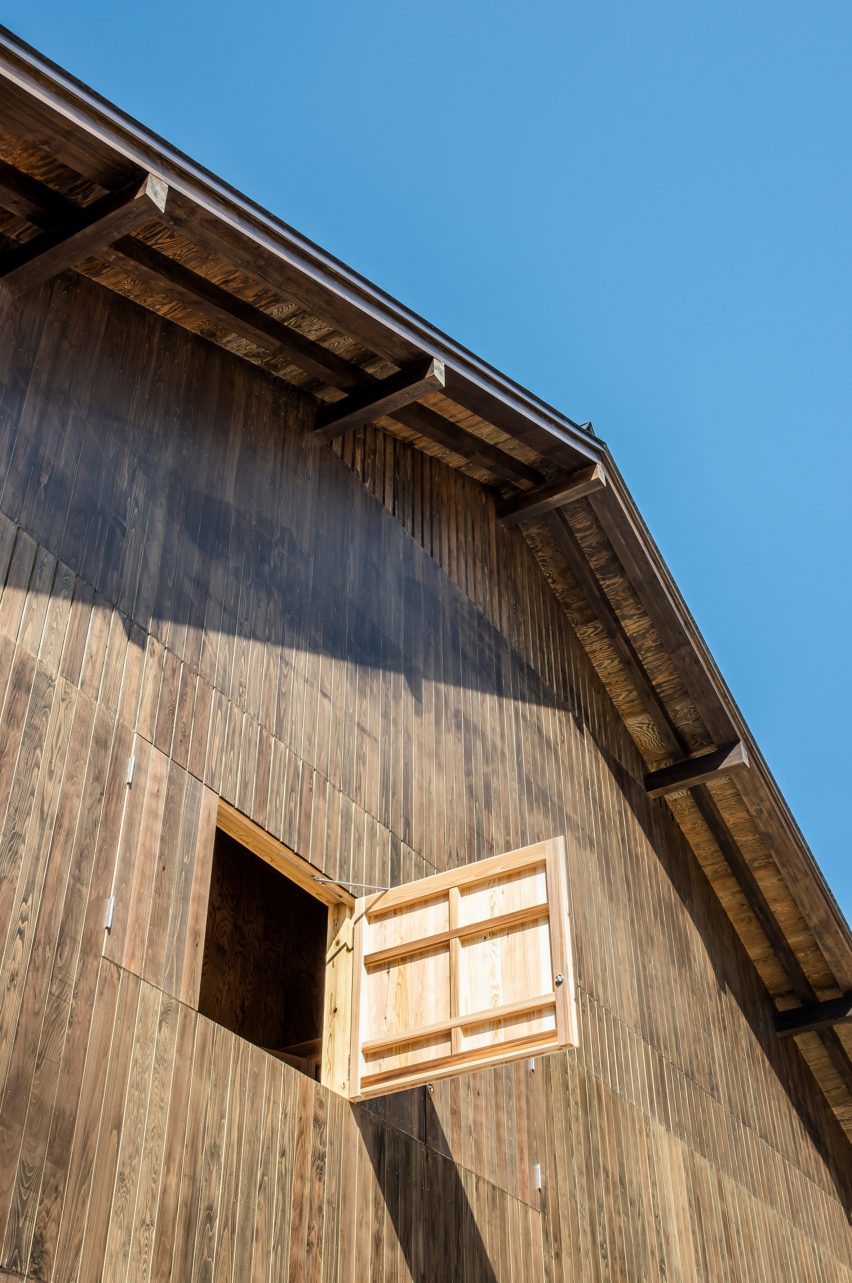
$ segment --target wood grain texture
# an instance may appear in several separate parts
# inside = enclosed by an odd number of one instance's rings
[[[558,478],[532,490],[511,496],[500,503],[497,509],[498,518],[506,526],[512,526],[526,520],[533,520],[547,513],[567,506],[606,485],[605,473],[601,465],[595,464],[566,477]]]
[[[97,289],[62,279],[0,320],[19,365],[3,386],[0,422],[0,1021],[0,1269],[41,1280],[244,1278],[530,1280],[643,1278],[849,1280],[852,1272],[846,1215],[848,1147],[807,1065],[820,1046],[775,1037],[771,994],[785,981],[711,833],[684,803],[670,809],[646,796],[634,727],[648,714],[619,687],[619,662],[594,622],[554,587],[527,538],[499,526],[492,499],[466,477],[375,429],[355,431],[335,452],[310,445],[311,406],[247,365]],[[220,795],[333,879],[394,886],[460,869],[477,860],[565,832],[578,1015],[577,1049],[462,1075],[397,1103],[354,1107],[195,1012],[216,808]],[[736,839],[755,856],[773,911],[782,916],[815,991],[828,998],[825,961],[794,905],[776,888],[760,830],[742,818]],[[570,508],[573,534],[614,594],[599,530],[584,500]],[[630,636],[666,697],[683,695],[638,627]],[[726,816],[736,815],[733,779],[710,786]],[[708,747],[698,718],[688,752]],[[113,930],[104,931],[105,902],[116,895]]]
[[[169,229],[162,225],[146,233],[170,251],[159,258],[191,262],[205,275],[197,277],[269,323],[273,321],[319,353],[334,375],[335,362],[353,372],[355,386],[380,377],[371,371],[383,363],[404,364],[428,350],[442,351],[447,340],[421,327],[426,345],[411,342],[399,329],[399,314],[363,280],[356,290],[371,299],[377,315],[341,298],[336,281],[332,285],[293,242],[283,258],[257,243],[257,224],[247,225],[239,200],[213,217],[203,196],[203,213],[185,191],[175,193]],[[453,358],[444,394],[430,396],[430,406],[414,407],[419,422],[392,430],[434,456],[465,468],[473,476],[489,475],[489,452],[509,461],[513,479],[536,483],[537,448],[551,466],[571,467],[590,458],[583,432],[473,359],[452,344]],[[116,154],[103,142],[103,131],[114,137],[115,117],[100,117],[96,133],[82,141],[62,111],[46,104],[57,101],[57,68],[40,67],[35,101],[19,88],[2,90],[3,106],[22,133],[3,139],[7,161],[0,191],[12,216],[4,221],[13,238],[29,240],[33,231],[20,218],[33,217],[36,228],[64,221],[82,198],[89,210],[100,194],[128,181],[132,171],[122,144]],[[709,729],[713,742],[727,737],[720,725],[739,720],[701,640],[616,473],[615,511],[601,514],[618,554],[613,584],[622,596],[635,595],[638,611],[623,618],[653,640],[655,666],[666,668],[668,678],[686,676],[698,740]],[[770,851],[777,850],[791,896],[817,932],[821,948],[842,989],[852,984],[852,956],[848,930],[821,882],[795,824],[757,752],[751,750],[758,768],[742,790],[739,806],[750,811]],[[294,372],[237,339],[228,324],[211,326],[203,309],[180,306],[137,279],[138,263],[132,273],[88,267],[112,287],[151,308],[291,380]],[[32,51],[24,51],[6,36],[2,55],[32,87]],[[329,329],[328,303],[348,317],[339,334]],[[421,514],[416,487],[405,485],[412,514]],[[627,696],[640,669],[635,668],[617,683]],[[91,113],[92,100],[75,103],[74,121]],[[648,728],[639,721],[633,724],[640,747],[646,742]],[[136,153],[138,171],[149,168],[150,150]],[[436,449],[427,427],[439,423],[438,440],[452,439]],[[168,163],[182,173],[184,160],[172,154]],[[319,334],[319,344],[287,322]],[[556,442],[540,418],[542,412],[559,438]],[[311,386],[296,370],[296,385]],[[517,451],[511,457],[492,440]],[[148,139],[148,147],[163,148],[160,140]],[[682,711],[676,702],[672,707],[679,724]],[[76,93],[64,84],[65,102]],[[472,450],[459,444],[459,435],[472,444]],[[198,174],[183,179],[193,188]],[[300,315],[301,306],[317,315]]]
[[[21,294],[31,290],[90,256],[134,228],[162,214],[168,195],[167,184],[152,175],[146,175],[141,182],[132,182],[128,188],[105,196],[73,217],[69,225],[43,233],[10,253],[0,266],[0,283],[13,294]]]

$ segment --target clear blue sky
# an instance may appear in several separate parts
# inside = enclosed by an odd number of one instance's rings
[[[487,359],[606,439],[845,912],[852,917],[850,842],[850,600],[852,341],[852,73],[852,8],[848,1],[698,0],[532,0],[527,5],[496,0],[226,4],[183,0],[135,5],[89,0],[6,0],[2,21],[61,65]]]

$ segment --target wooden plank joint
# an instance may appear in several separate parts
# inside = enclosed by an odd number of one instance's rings
[[[504,526],[510,527],[527,520],[531,520],[576,501],[606,485],[605,471],[599,463],[546,483],[536,489],[510,496],[498,505],[497,514]]]
[[[645,776],[645,790],[651,798],[658,798],[671,793],[689,789],[735,770],[748,767],[750,763],[745,745],[738,740],[713,751],[675,763]]]
[[[314,432],[316,439],[327,442],[396,411],[419,400],[428,393],[443,388],[445,381],[444,363],[438,357],[410,366],[367,388],[361,389],[334,403],[323,407],[318,411]]]

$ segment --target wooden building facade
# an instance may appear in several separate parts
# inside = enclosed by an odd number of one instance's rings
[[[0,37],[0,1110],[0,1277],[69,1283],[216,1280],[397,1280],[768,1283],[852,1280],[850,1198],[852,947],[846,926],[601,441],[507,380],[6,34]],[[527,875],[513,864],[505,894],[481,861],[530,848],[563,900],[512,899]],[[566,961],[538,1006],[514,984],[532,937]],[[352,915],[384,914],[388,930],[364,938],[359,962]],[[383,1002],[402,1024],[351,1035]],[[447,903],[424,911],[410,886],[427,877]],[[363,988],[385,974],[393,994]]]

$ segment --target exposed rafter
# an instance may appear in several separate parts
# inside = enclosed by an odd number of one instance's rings
[[[163,170],[175,183],[165,216],[167,222],[196,244],[222,256],[400,368],[432,351],[447,362],[447,395],[469,411],[566,470],[595,461],[600,448],[583,427],[551,407],[409,311],[333,257],[178,153],[173,152],[130,119],[99,112],[96,128],[91,127],[91,104],[75,114],[75,128],[65,126],[71,98],[79,109],[74,89],[41,76],[38,95],[9,91],[3,103],[10,121],[26,113],[26,131],[50,135],[52,153],[83,177],[109,189],[127,180],[131,167],[148,167],[153,155],[163,159]],[[16,61],[25,81],[34,73],[27,53],[0,38],[0,58]],[[79,121],[84,118],[85,140],[81,141]]]
[[[163,214],[169,191],[167,184],[152,174],[148,174],[140,181],[135,181],[120,191],[106,196],[84,209],[79,218],[74,218],[69,226],[61,226],[45,232],[12,251],[0,265],[0,282],[13,293],[20,295],[38,286],[101,250],[133,229]]]
[[[333,352],[143,241],[126,234],[98,251],[98,256],[112,262],[135,279],[139,279],[169,299],[189,307],[212,322],[222,325],[270,353],[288,360],[313,377],[346,388],[371,384],[374,377]],[[82,207],[30,176],[0,161],[0,205],[40,227],[80,227],[84,222],[89,207]]]
[[[397,411],[419,400],[430,392],[442,389],[445,383],[444,363],[436,357],[406,368],[366,388],[318,410],[314,434],[316,439],[327,442],[385,416],[391,416]]]
[[[704,787],[698,787],[692,795],[693,801],[716,844],[723,855],[740,889],[783,969],[791,989],[801,1003],[809,1006],[816,1001],[816,993],[771,909],[751,868],[731,835],[709,791]],[[842,1043],[832,1028],[820,1028],[818,1035],[834,1071],[842,1081],[846,1090],[852,1091],[852,1064]]]
[[[650,679],[614,608],[590,566],[574,533],[563,516],[554,512],[546,518],[546,525],[585,597],[595,611],[598,621],[630,675],[637,693],[655,726],[663,746],[672,752],[684,752],[685,741]],[[816,995],[792,948],[764,896],[757,880],[706,787],[697,786],[692,793],[692,799],[727,863],[742,893],[788,978],[792,990],[804,1004]],[[843,1047],[831,1029],[822,1028],[820,1035],[834,1069],[848,1086],[852,1085],[852,1067]],[[706,765],[708,754],[689,761]]]
[[[141,280],[166,297],[235,332],[274,356],[281,356],[312,377],[348,393],[377,388],[384,381],[313,340],[146,243],[126,234],[92,252],[113,262],[132,278]],[[540,471],[427,407],[411,403],[397,408],[391,418],[469,462],[521,487],[532,487],[542,482]],[[0,167],[0,205],[37,226],[50,228],[52,235],[75,228],[82,231],[101,202],[83,208],[37,180],[7,164]],[[15,255],[39,243],[40,237],[26,243]]]
[[[424,329],[420,350],[413,343],[408,320],[397,324],[387,315],[379,319],[371,308],[363,306],[360,281],[354,289],[338,277],[333,289],[302,262],[298,267],[287,257],[272,259],[248,244],[239,231],[224,220],[198,217],[198,207],[181,196],[168,208],[167,223],[214,254],[220,254],[273,289],[281,291],[315,315],[400,367],[422,357],[424,347],[440,352],[447,365],[446,393],[458,404],[563,468],[593,461],[598,449],[582,427],[566,419],[555,425],[556,412],[449,341],[445,335],[430,333],[418,320],[417,327]],[[496,379],[503,384],[503,395],[496,395],[491,386]]]
[[[776,1031],[781,1038],[825,1029],[835,1025],[852,1021],[852,991],[837,998],[808,1004],[778,1013],[775,1018]]]
[[[698,708],[702,719],[714,743],[727,744],[739,734],[718,684],[718,677],[700,646],[690,645],[684,633],[681,604],[663,566],[645,554],[642,541],[643,532],[638,524],[634,524],[634,515],[629,508],[629,496],[618,493],[619,486],[611,484],[590,496],[588,501],[606,537],[611,545],[655,631]],[[642,519],[635,513],[635,523]]]
[[[579,542],[565,519],[557,512],[546,518],[546,524],[578,585],[595,611],[599,622],[631,675],[636,691],[659,733],[662,744],[674,751],[683,751],[685,741],[643,667],[641,660],[607,596],[588,563]],[[788,979],[791,989],[805,1006],[796,1012],[814,1011],[815,992],[766,899],[755,876],[728,828],[708,790],[702,785],[693,788],[692,799]],[[842,1044],[832,1029],[825,1022],[818,1027],[819,1037],[833,1068],[848,1089],[852,1090],[852,1064]],[[792,1013],[779,1014],[778,1021],[794,1019]],[[702,758],[690,759],[700,763]]]
[[[426,406],[419,404],[412,404],[394,413],[393,419],[474,464],[523,486],[534,486],[541,482],[542,474],[535,468],[473,433],[468,431]]]
[[[800,1001],[807,1001],[815,994],[794,952],[769,905],[751,868],[731,834],[710,792],[703,786],[693,792],[692,801],[729,867],[741,891],[786,975],[791,988]]]
[[[713,751],[675,763],[660,770],[649,773],[645,778],[645,788],[650,797],[657,798],[686,789],[691,789],[702,783],[715,779],[734,770],[747,768],[749,764],[748,754],[742,741],[736,741]]]
[[[64,222],[70,223],[72,219],[82,214],[81,208],[47,186],[11,165],[7,161],[0,159],[0,190],[3,194],[2,206],[10,212],[40,228],[53,227]]]
[[[498,517],[506,527],[513,526],[523,521],[537,518],[549,512],[566,506],[603,487],[606,483],[604,469],[599,463],[582,469],[567,476],[549,482],[531,491],[511,496],[498,505]]]
[[[658,693],[603,587],[593,571],[574,532],[560,514],[554,513],[546,517],[546,526],[585,598],[591,606],[600,624],[629,675],[639,698],[656,731],[662,751],[679,756],[687,751],[687,746],[671,717],[662,698]]]
[[[319,380],[336,384],[345,379],[352,382],[352,367],[343,358],[279,320],[228,291],[143,241],[127,236],[118,241],[103,255],[133,277],[142,280],[167,297],[190,307],[206,319],[226,327],[272,355],[281,357]]]
[[[557,512],[545,519],[551,535],[617,653],[628,669],[638,695],[657,729],[662,744],[673,751],[683,751],[684,741],[644,668],[641,661],[611,603],[588,563],[579,542],[565,519]],[[814,1003],[816,994],[766,899],[752,870],[732,836],[710,793],[702,784],[692,791],[692,799],[788,979],[791,989],[804,1005],[794,1012],[778,1014],[777,1022],[792,1021],[798,1013],[811,1012],[824,1005]],[[841,1042],[829,1025],[833,1021],[814,1026],[833,1068],[848,1089],[852,1090],[852,1065]],[[690,761],[706,764],[707,755]]]

